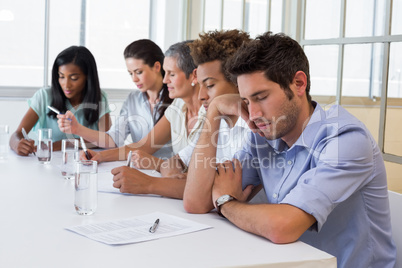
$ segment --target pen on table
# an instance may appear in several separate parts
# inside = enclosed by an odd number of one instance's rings
[[[125,164],[129,167],[130,167],[132,154],[132,150],[131,152],[130,150],[127,158],[127,164]]]
[[[81,145],[81,146],[83,149],[87,159],[89,160],[91,159],[89,153],[88,153],[86,145],[82,137],[80,137]]]
[[[24,128],[22,128],[21,132],[22,132],[24,139],[28,140],[29,142],[30,139],[27,134]],[[34,152],[33,153],[36,157],[36,153]]]
[[[153,225],[149,228],[149,232],[152,233],[154,233],[155,232],[157,228],[159,223],[159,219],[156,219],[156,220]]]
[[[59,110],[49,105],[47,107],[51,110],[57,114],[61,114]],[[69,119],[68,117],[67,119],[71,121],[70,117]]]

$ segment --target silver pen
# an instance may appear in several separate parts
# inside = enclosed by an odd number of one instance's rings
[[[47,105],[48,109],[52,110],[54,112],[59,115],[60,114],[62,113],[57,109],[49,105],[48,106]],[[73,121],[69,118],[66,118],[70,121]]]
[[[149,232],[152,233],[154,233],[155,232],[157,228],[159,223],[159,219],[156,219],[156,220],[153,225],[149,228]]]
[[[82,137],[81,138],[80,136],[81,146],[84,152],[87,159],[88,160],[92,159],[91,158],[90,154],[88,153],[86,145]]]
[[[28,136],[24,128],[22,128],[21,132],[22,132],[24,139],[29,140],[27,141],[31,140]],[[36,153],[34,152],[33,153],[36,157]]]
[[[132,151],[129,151],[129,154],[128,154],[126,166],[129,167],[130,167],[132,154]]]

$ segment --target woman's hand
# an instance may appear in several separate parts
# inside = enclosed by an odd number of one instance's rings
[[[76,118],[72,112],[68,111],[67,110],[66,114],[61,114],[57,115],[58,121],[58,125],[61,132],[68,134],[73,134],[78,135],[78,131],[80,126],[81,126],[78,122]]]
[[[26,156],[36,151],[36,149],[34,145],[35,141],[33,140],[20,139],[18,143],[16,144],[15,148],[13,148],[14,150],[17,154],[22,156]]]

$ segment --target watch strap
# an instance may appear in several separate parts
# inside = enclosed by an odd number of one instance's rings
[[[221,216],[225,218],[225,217],[221,212],[221,206],[231,201],[236,200],[237,200],[237,199],[230,195],[223,195],[220,197],[215,201],[216,205],[217,213]],[[222,198],[224,196],[228,196],[228,199],[223,202],[220,202],[219,204],[218,200]]]

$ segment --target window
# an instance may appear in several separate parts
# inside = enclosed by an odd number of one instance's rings
[[[40,0],[36,1],[22,0],[18,1],[8,0],[3,0],[0,9],[0,31],[2,35],[2,42],[0,42],[0,70],[1,74],[0,87],[4,90],[14,87],[18,88],[27,87],[36,90],[42,86],[50,84],[52,66],[55,58],[59,52],[72,45],[84,45],[91,51],[96,59],[102,88],[132,89],[133,85],[127,75],[123,55],[124,48],[133,41],[142,38],[149,38],[150,6],[150,0],[118,0],[114,1],[100,0],[78,0],[60,1]],[[46,82],[44,76],[47,67],[47,75]],[[48,26],[48,35],[44,27]],[[46,43],[48,39],[48,50]]]
[[[346,108],[366,125],[377,140],[385,160],[391,162],[386,165],[393,169],[387,169],[389,178],[396,178],[402,171],[402,129],[399,123],[402,113],[402,20],[399,15],[402,10],[402,0],[303,0],[302,4],[301,29],[302,34],[300,42],[303,46],[310,61],[311,85],[311,95],[323,105],[341,104]],[[401,188],[400,181],[396,187]],[[393,181],[388,185],[396,185]]]
[[[2,41],[0,43],[0,74],[1,72],[0,86],[41,86],[43,82],[44,36],[45,0],[34,1],[25,0],[23,4],[21,1],[3,0],[0,9],[0,29]],[[34,17],[30,14],[36,14]]]
[[[252,38],[269,30],[273,32],[282,32],[282,18],[283,0],[203,0],[202,3],[204,12],[203,13],[202,31],[206,32],[214,30],[240,29],[249,32]]]

